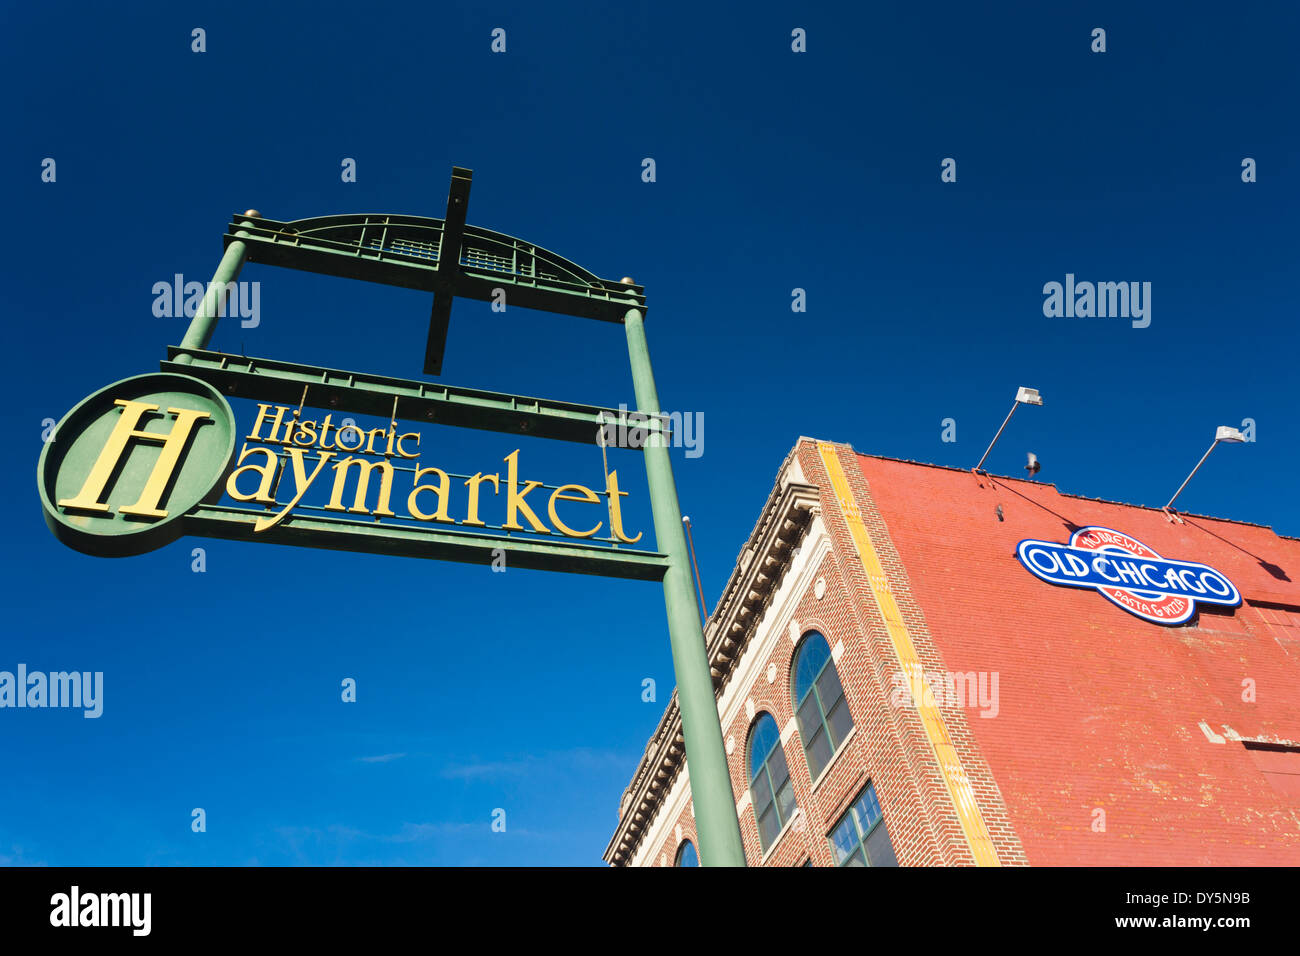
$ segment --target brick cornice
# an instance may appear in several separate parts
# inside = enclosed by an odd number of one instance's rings
[[[820,507],[820,489],[802,481],[802,472],[792,451],[785,460],[755,526],[740,554],[720,600],[703,629],[716,700],[724,689],[782,579],[799,544]],[[603,857],[612,866],[628,865],[685,763],[685,751],[676,689],[620,803],[618,826]]]

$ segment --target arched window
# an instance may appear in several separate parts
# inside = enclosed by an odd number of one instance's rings
[[[770,714],[762,713],[756,719],[751,730],[748,752],[751,797],[757,819],[760,843],[764,853],[770,847],[794,811],[796,803],[777,724]]]
[[[852,727],[853,723],[828,643],[820,633],[814,631],[807,634],[796,652],[793,668],[793,694],[800,733],[812,780],[817,779]]]
[[[698,854],[694,845],[690,840],[685,840],[679,848],[674,865],[678,867],[696,867],[700,866]]]

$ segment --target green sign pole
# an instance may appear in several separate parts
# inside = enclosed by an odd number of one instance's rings
[[[669,453],[660,428],[650,428],[644,450],[657,547],[669,560],[663,580],[670,638],[702,866],[745,866],[744,852],[700,618],[690,571],[687,548]],[[661,412],[652,370],[641,310],[631,307],[624,316],[636,400],[641,414],[656,416]]]
[[[180,364],[189,364],[192,360],[187,351],[193,349],[203,350],[207,348],[214,331],[227,294],[227,287],[236,281],[248,254],[247,245],[242,241],[233,241],[228,246],[180,345],[181,351],[173,360]],[[242,238],[248,238],[249,234],[241,229],[236,235]],[[239,224],[254,229],[253,223],[246,220]],[[250,209],[245,215],[256,216],[256,211]]]
[[[645,293],[629,279],[613,283],[533,243],[465,223],[471,170],[454,167],[445,220],[399,215],[340,215],[275,223],[250,209],[229,224],[225,252],[180,345],[170,349],[162,372],[119,381],[84,400],[58,425],[59,442],[45,445],[38,468],[38,484],[47,521],[60,540],[91,555],[140,554],[187,534],[479,563],[497,548],[509,548],[520,566],[662,581],[701,859],[707,866],[745,866],[745,859],[686,541],[644,329]],[[638,410],[652,419],[643,449],[658,552],[412,527],[358,521],[296,513],[283,523],[263,526],[263,510],[220,505],[219,483],[231,466],[238,431],[225,395],[271,402],[355,412],[399,418],[590,443],[603,443],[605,425],[626,423],[623,411],[517,396],[207,351],[229,292],[247,261],[431,292],[435,295],[426,350],[425,373],[439,374],[453,297],[495,302],[507,286],[512,306],[625,324]],[[152,456],[131,454],[142,443],[160,446]]]

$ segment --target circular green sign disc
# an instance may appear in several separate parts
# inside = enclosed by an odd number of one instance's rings
[[[233,458],[236,433],[234,414],[224,396],[202,380],[170,373],[150,373],[119,381],[87,397],[59,422],[38,463],[38,486],[46,522],[59,540],[79,551],[100,556],[138,555],[168,543],[183,534],[183,516],[200,502],[220,498],[222,480]]]

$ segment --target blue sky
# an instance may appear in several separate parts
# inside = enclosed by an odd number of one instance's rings
[[[715,601],[787,451],[800,434],[850,443],[863,452],[973,467],[1022,384],[1040,388],[1047,405],[1018,413],[987,467],[1018,475],[1030,450],[1062,491],[1161,506],[1224,425],[1255,419],[1258,442],[1218,449],[1179,501],[1184,509],[1300,531],[1295,383],[1297,288],[1294,8],[1037,4],[872,7],[758,3],[719,11],[684,5],[55,4],[0,10],[0,68],[12,93],[0,166],[12,224],[0,265],[8,293],[6,426],[14,453],[0,485],[11,506],[0,578],[5,608],[0,669],[104,671],[104,716],[90,721],[71,711],[0,710],[0,864],[599,864],[624,789],[673,686],[661,593],[656,584],[189,539],[137,558],[97,560],[61,547],[43,525],[33,480],[42,425],[110,381],[153,370],[185,322],[152,315],[154,282],[211,277],[227,217],[252,206],[280,220],[351,211],[442,216],[452,164],[475,170],[469,222],[524,237],[612,279],[629,274],[648,289],[647,327],[664,408],[704,415],[704,455],[674,458],[682,506],[693,518],[706,598]],[[250,265],[242,278],[261,281],[261,325],[219,327],[215,349],[419,378],[430,301],[425,294]],[[443,382],[612,406],[633,402],[622,329],[613,325],[459,301],[455,304]],[[1152,283],[1152,323],[1044,317],[1043,284],[1077,279]],[[426,441],[453,470],[490,469],[518,443],[489,433],[428,429]],[[599,452],[584,445],[531,443],[522,454],[537,478],[600,484]],[[631,493],[628,526],[652,536],[640,463],[626,451],[618,466]],[[207,548],[207,573],[189,570],[194,545]],[[1090,53],[1092,28],[1107,29],[1107,53]],[[358,680],[358,702],[340,702],[339,682]],[[507,30],[507,53],[489,52],[494,27]],[[193,807],[207,810],[207,833],[190,832]],[[207,53],[190,52],[192,28],[206,29]],[[357,183],[340,181],[342,158],[357,160]],[[957,160],[957,182],[939,182],[944,157]],[[1242,158],[1257,160],[1258,182],[1241,182]],[[807,313],[791,313],[792,289],[806,289]],[[790,51],[793,28],[807,30],[807,53]],[[43,158],[57,160],[57,182],[40,181]],[[641,701],[642,679],[657,680],[658,701]],[[956,419],[956,443],[941,442],[943,419]],[[656,160],[656,182],[641,181],[643,158]],[[494,809],[506,810],[506,832],[491,832]]]

